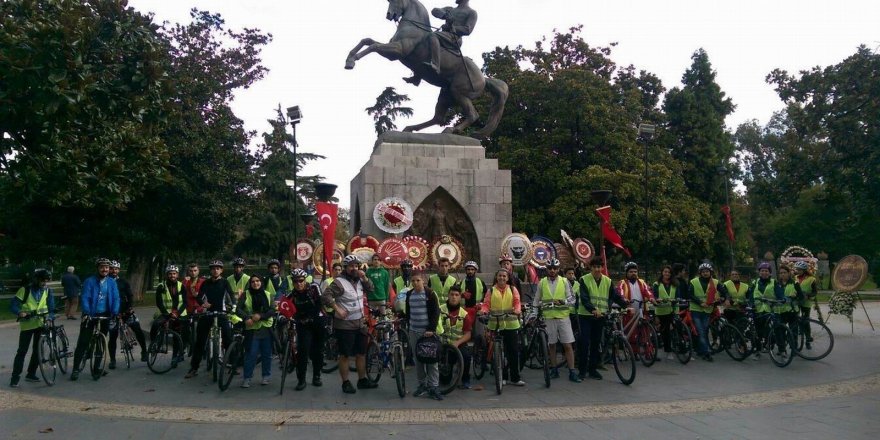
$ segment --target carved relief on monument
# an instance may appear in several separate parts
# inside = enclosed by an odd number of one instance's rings
[[[480,260],[479,244],[474,226],[469,216],[458,202],[443,187],[439,187],[426,197],[415,211],[413,218],[413,225],[412,230],[413,234],[422,237],[430,243],[434,242],[444,235],[448,235],[458,240],[462,245],[464,253],[464,260]]]

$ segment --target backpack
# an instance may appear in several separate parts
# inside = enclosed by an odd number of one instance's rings
[[[435,335],[433,336],[423,336],[418,339],[415,347],[416,357],[419,362],[426,364],[434,364],[438,362],[440,354],[441,344],[440,338]]]

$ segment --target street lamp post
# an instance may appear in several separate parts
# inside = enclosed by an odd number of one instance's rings
[[[591,196],[594,201],[600,208],[606,205],[612,194],[612,190],[595,190],[591,192]],[[605,251],[604,236],[601,230],[602,222],[601,217],[599,220],[599,246],[597,253],[602,257],[604,262]],[[606,269],[607,272],[607,266]]]
[[[292,127],[293,135],[293,180],[292,184],[293,198],[293,205],[292,214],[290,215],[289,222],[291,229],[291,243],[296,240],[296,226],[292,219],[297,216],[297,205],[296,201],[297,195],[297,159],[296,152],[298,144],[296,138],[296,125],[302,120],[302,114],[299,106],[287,107],[287,112],[288,120]]]
[[[728,171],[726,167],[723,165],[718,168],[718,172],[722,177],[724,181],[725,193],[725,203],[729,210],[730,209],[729,198]],[[735,259],[734,254],[733,243],[728,239],[729,246],[730,260],[730,266],[732,272],[735,266]]]
[[[655,131],[655,124],[640,123],[638,129],[639,135],[644,145],[644,163],[645,167],[644,182],[644,230],[642,247],[643,251],[644,259],[645,274],[647,279],[649,273],[647,256],[648,250],[649,213],[649,208],[650,202],[648,186],[649,181],[648,154],[649,143]]]

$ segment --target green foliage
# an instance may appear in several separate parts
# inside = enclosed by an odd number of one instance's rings
[[[394,122],[397,118],[402,116],[409,117],[413,116],[413,108],[400,105],[410,100],[408,96],[404,94],[398,94],[393,87],[386,87],[380,95],[376,99],[376,103],[372,106],[365,109],[368,114],[372,116],[375,122],[375,130],[378,136],[386,131],[395,130],[397,127]]]

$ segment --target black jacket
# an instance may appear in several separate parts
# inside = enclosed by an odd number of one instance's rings
[[[199,292],[199,304],[203,305],[206,301],[211,304],[209,312],[228,311],[228,306],[232,305],[233,294],[228,282],[225,278],[221,277],[216,280],[209,278],[204,281],[200,287]]]

